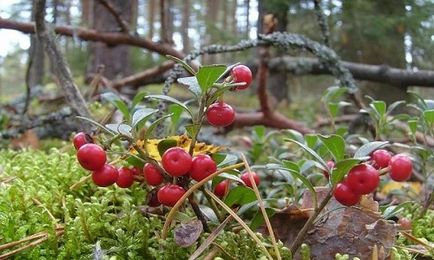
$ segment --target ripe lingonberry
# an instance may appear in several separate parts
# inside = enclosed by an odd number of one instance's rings
[[[390,171],[390,177],[395,181],[402,182],[400,181],[405,181],[409,179],[412,173],[412,163],[411,159],[407,156],[403,154],[397,154],[391,158],[389,163]]]
[[[192,158],[190,154],[188,153],[183,149],[179,147],[172,147],[165,151],[162,157],[162,165],[163,167],[167,172],[169,174],[176,177],[184,175],[191,169],[192,162]]]
[[[335,199],[340,203],[343,205],[347,206],[351,206],[355,205],[360,201],[361,195],[356,193],[349,188],[346,184],[342,183],[338,183],[335,189],[333,194]]]
[[[330,170],[331,171],[335,166],[335,165],[334,161],[330,161],[332,160],[328,161],[327,160],[327,165]],[[323,170],[323,174],[328,180],[329,178],[329,172],[327,170]]]
[[[371,156],[371,158],[374,162],[374,167],[378,169],[384,168],[387,167],[392,156],[391,153],[386,150],[382,149],[379,149],[379,150],[374,151]]]
[[[245,183],[245,185],[251,188],[253,188],[253,185],[250,180],[249,173],[249,172],[245,172],[240,176],[241,180]],[[250,172],[252,175],[255,182],[257,186],[259,185],[260,181],[260,179],[258,175],[254,172]]]
[[[378,186],[380,179],[378,171],[373,167],[367,164],[359,164],[351,169],[347,177],[346,182],[349,188],[354,192],[360,194],[367,194],[375,191]]]
[[[412,229],[412,225],[411,220],[407,219],[409,218],[402,217],[401,219],[400,217],[397,223],[400,225],[400,229],[403,230],[410,230]]]
[[[237,65],[232,68],[231,74],[233,78],[233,82],[235,83],[239,83],[243,82],[247,83],[245,85],[236,87],[237,90],[240,90],[245,89],[249,87],[252,81],[252,73],[250,69],[247,66],[243,65]]]
[[[129,188],[134,182],[134,174],[132,170],[126,167],[121,167],[118,171],[118,177],[116,181],[116,183],[119,187],[124,188]]]
[[[214,194],[220,198],[224,197],[229,187],[229,180],[223,180],[223,181],[217,184],[214,189]]]
[[[77,153],[77,158],[81,166],[85,169],[93,171],[102,168],[106,162],[107,158],[106,157],[106,153],[103,149],[103,148],[95,144],[86,144],[82,146],[81,146]]]
[[[85,144],[92,143],[93,143],[93,141],[91,137],[87,134],[83,132],[78,132],[73,138],[73,143],[76,150],[77,150],[82,146]]]
[[[145,180],[149,185],[156,186],[160,185],[163,181],[163,177],[157,167],[150,163],[146,163],[143,170],[144,174],[144,178]]]
[[[199,155],[193,158],[191,168],[189,172],[191,178],[199,182],[213,173],[216,172],[217,168],[216,163],[212,160],[210,156],[206,155]]]
[[[220,101],[209,106],[209,107],[206,113],[207,119],[207,120],[212,126],[219,127],[225,127],[233,123],[233,122],[235,118],[235,113],[232,107],[224,102]]]
[[[185,193],[185,190],[181,187],[175,184],[167,184],[159,189],[157,193],[158,201],[162,204],[168,206],[174,206],[178,201]]]
[[[117,170],[114,166],[107,164],[106,163],[103,167],[97,170],[92,172],[92,179],[95,184],[101,187],[105,187],[109,186],[113,184],[117,181],[119,175]]]

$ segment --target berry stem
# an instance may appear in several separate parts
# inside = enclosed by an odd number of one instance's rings
[[[326,196],[322,201],[318,208],[316,208],[303,227],[297,235],[297,236],[294,241],[291,245],[290,250],[292,254],[293,255],[294,255],[302,244],[308,231],[310,230],[314,222],[319,215],[322,210],[323,210],[330,200],[332,198],[333,194],[334,187],[329,190],[329,191]]]
[[[190,204],[195,214],[201,222],[203,226],[205,232],[210,232],[210,230],[208,226],[207,222],[198,205],[194,198],[193,194],[192,193],[188,198]]]
[[[382,176],[386,175],[390,170],[390,167],[386,167],[378,171],[379,175]]]

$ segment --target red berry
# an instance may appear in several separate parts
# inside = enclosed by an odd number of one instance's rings
[[[346,185],[342,183],[338,183],[335,189],[333,194],[336,200],[343,205],[347,206],[351,206],[355,205],[360,201],[361,197],[361,195],[354,192]]]
[[[80,148],[77,153],[77,158],[81,166],[85,169],[90,170],[92,171],[97,170],[103,167],[107,160],[105,151],[99,146],[95,144],[86,144],[81,147]]]
[[[174,206],[178,201],[185,193],[185,190],[181,187],[177,185],[173,184],[167,184],[159,189],[157,193],[158,201],[162,204],[168,206]]]
[[[397,154],[391,158],[389,165],[390,169],[390,177],[395,181],[402,182],[400,181],[405,181],[409,179],[412,173],[412,163],[411,159],[407,156],[403,154]]]
[[[146,163],[143,170],[144,174],[144,178],[145,180],[149,185],[156,186],[160,185],[163,181],[163,176],[160,172],[157,167],[150,163]]]
[[[172,176],[178,177],[179,176],[185,175],[191,168],[192,162],[192,157],[183,149],[179,147],[173,147],[167,150],[166,150],[162,157],[162,165],[165,170]]]
[[[249,173],[249,172],[246,172],[242,174],[240,178],[245,184],[247,186],[251,188],[253,188],[253,185],[250,180]],[[256,184],[258,186],[260,182],[260,179],[258,175],[254,172],[250,172],[251,173]]]
[[[214,194],[219,197],[222,198],[224,197],[227,192],[227,191],[229,187],[229,180],[224,180],[216,185],[214,189]]]
[[[233,67],[231,72],[233,79],[234,82],[237,83],[245,82],[246,84],[247,85],[239,86],[235,89],[240,90],[245,89],[249,87],[252,81],[252,73],[250,69],[247,66],[243,65],[235,65],[237,66]]]
[[[116,181],[116,183],[119,187],[124,188],[129,188],[134,182],[134,174],[132,170],[126,167],[121,167],[118,171],[119,175]]]
[[[191,178],[199,182],[213,173],[216,172],[217,168],[216,163],[212,160],[210,156],[206,155],[199,155],[193,158],[191,168],[189,172]]]
[[[379,173],[375,168],[370,165],[366,164],[361,164],[352,168],[348,174],[346,182],[349,188],[354,192],[360,194],[368,194],[376,190],[379,184],[380,180]]]
[[[208,122],[212,125],[216,127],[225,127],[233,123],[233,122],[235,118],[235,113],[232,107],[229,105],[223,102],[218,102],[209,106],[209,107],[206,114]]]
[[[101,187],[105,187],[109,186],[113,184],[117,181],[119,174],[117,170],[114,166],[107,164],[106,163],[103,167],[97,170],[92,172],[92,179],[95,184]]]
[[[87,134],[82,132],[78,132],[73,138],[73,143],[76,150],[77,150],[82,146],[85,144],[92,143],[94,143],[93,142],[92,138]]]
[[[331,161],[331,160],[327,162],[327,165],[330,171],[335,167],[335,165],[334,161]],[[323,174],[327,179],[329,179],[329,172],[326,170],[325,171],[324,169]]]
[[[400,225],[400,229],[403,230],[410,230],[412,229],[412,225],[411,220],[410,220],[407,218],[403,217],[398,220],[398,224]]]
[[[375,151],[374,151],[371,156],[371,157],[374,162],[374,167],[378,169],[384,168],[387,167],[392,156],[391,153],[386,150],[382,149],[380,149]]]

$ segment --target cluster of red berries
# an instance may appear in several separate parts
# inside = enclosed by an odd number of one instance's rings
[[[233,123],[235,118],[235,114],[234,110],[231,106],[227,104],[222,101],[218,101],[208,107],[206,114],[207,120],[212,126],[219,127],[224,127],[228,126]],[[245,89],[249,87],[252,81],[252,72],[247,66],[243,65],[236,65],[231,71],[231,77],[233,83],[240,83],[244,82],[246,84],[242,86],[238,86],[234,89],[239,90]]]
[[[385,149],[375,150],[371,155],[371,163],[364,163],[357,165],[350,170],[346,178],[340,183],[336,187],[334,191],[334,196],[337,201],[346,206],[352,206],[357,204],[360,200],[362,195],[365,195],[374,192],[378,187],[380,180],[380,171],[388,172],[392,180],[397,181],[405,181],[410,178],[412,171],[412,162],[410,158],[403,154],[399,154],[392,156],[392,154]],[[327,165],[332,169],[335,164],[330,160]]]
[[[106,187],[115,183],[122,188],[128,188],[134,183],[134,175],[137,174],[137,169],[133,168],[122,167],[118,169],[112,165],[106,163],[107,159],[106,153],[102,147],[96,144],[94,144],[92,138],[88,135],[82,132],[80,132],[73,137],[73,144],[77,151],[77,157],[78,161],[83,168],[92,172],[92,179],[95,184],[102,187]]]

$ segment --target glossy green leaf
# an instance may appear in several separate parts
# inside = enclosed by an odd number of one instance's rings
[[[151,135],[155,129],[158,125],[160,123],[166,119],[172,116],[172,114],[167,114],[157,119],[150,124],[146,131],[145,135],[145,139],[147,139],[151,137]]]
[[[188,90],[192,92],[196,97],[199,97],[201,95],[202,91],[198,81],[196,77],[194,76],[190,76],[192,77],[185,77],[177,79],[178,83],[179,83],[188,87]]]
[[[331,180],[333,185],[335,185],[340,182],[342,181],[345,176],[349,171],[352,168],[356,165],[360,163],[361,159],[351,158],[350,159],[346,159],[338,162],[335,166],[331,173]]]
[[[105,93],[101,94],[101,97],[106,100],[113,104],[114,106],[120,110],[123,115],[125,120],[128,122],[129,122],[130,118],[130,114],[129,109],[126,103],[118,96],[113,93],[109,92],[107,93]]]
[[[424,118],[427,123],[429,124],[433,124],[434,122],[434,109],[430,110],[425,110],[423,113]]]
[[[363,145],[356,151],[353,157],[354,158],[359,159],[363,159],[363,158],[368,156],[374,151],[387,145],[390,142],[384,141],[372,141],[374,142],[370,142]]]
[[[177,104],[173,104],[169,106],[168,110],[171,114],[172,112],[171,121],[172,119],[172,124],[175,128],[177,126],[182,114],[183,110],[184,109]]]
[[[132,119],[132,127],[134,128],[138,125],[140,124],[150,116],[154,114],[159,110],[155,109],[145,108],[140,108],[134,112]]]
[[[370,105],[380,116],[384,116],[386,112],[386,103],[384,101],[374,100]]]
[[[335,161],[336,162],[337,162],[343,159],[345,154],[345,142],[343,138],[341,136],[337,135],[324,136],[320,135],[319,137],[327,149],[332,155]]]
[[[216,65],[201,66],[198,71],[196,75],[197,80],[202,91],[202,93],[205,93],[220,77],[226,70],[227,66],[225,65],[220,65],[216,64]]]
[[[220,153],[215,153],[211,155],[212,159],[214,160],[218,167],[223,167],[229,165],[234,164],[238,161],[238,157],[232,154]]]
[[[347,91],[347,88],[343,87],[336,86],[332,86],[332,87],[327,88],[323,96],[324,101],[329,102],[335,102],[339,101],[340,97]]]
[[[130,137],[132,137],[131,131],[132,133],[132,127],[126,124],[122,123],[120,124],[109,124],[105,125],[107,128],[114,132]]]
[[[185,125],[185,128],[189,137],[192,138],[192,137],[197,135],[197,134],[200,129],[200,124],[188,124],[190,125]]]
[[[258,211],[253,218],[250,224],[250,228],[253,230],[255,230],[259,228],[263,223],[264,225],[264,218],[262,212],[263,211],[258,210]],[[276,213],[276,210],[272,208],[265,208],[266,213],[269,219],[270,218]]]
[[[149,95],[144,98],[157,99],[163,100],[165,101],[179,105],[181,107],[190,114],[191,117],[193,117],[193,115],[189,108],[184,104],[180,101],[176,99],[169,96],[163,95]]]
[[[251,202],[256,200],[256,196],[253,190],[244,186],[238,186],[230,190],[225,199],[225,203],[230,207],[231,207],[235,205],[243,205]]]
[[[147,94],[147,92],[143,91],[139,92],[134,96],[134,97],[131,104],[131,109],[134,109],[143,99]]]
[[[184,69],[188,72],[193,75],[195,74],[195,71],[193,69],[188,63],[181,59],[171,55],[166,55],[166,57],[174,61],[182,66],[183,66]]]
[[[417,130],[418,124],[418,120],[416,119],[410,119],[412,120],[408,120],[408,125],[410,130],[412,134],[412,135],[416,135],[415,134]]]

